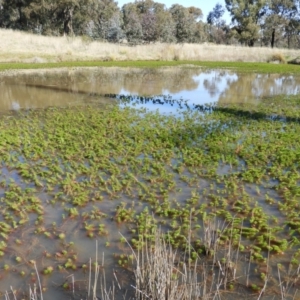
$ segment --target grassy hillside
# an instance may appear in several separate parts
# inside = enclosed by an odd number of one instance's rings
[[[131,46],[124,44],[115,44],[93,41],[85,37],[55,37],[41,36],[18,31],[0,29],[1,44],[0,45],[0,62],[31,63],[65,62],[74,61],[123,61],[142,60],[146,61],[150,60],[161,61],[219,61],[230,62],[234,61],[241,62],[267,62],[273,59],[286,60],[294,59],[300,55],[300,50],[277,49],[265,48],[255,48],[208,44],[163,44],[159,43],[146,45]]]

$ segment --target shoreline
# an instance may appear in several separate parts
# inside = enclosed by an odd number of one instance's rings
[[[254,62],[239,62],[205,61],[76,61],[72,62],[50,63],[36,63],[32,64],[26,63],[4,63],[0,62],[0,76],[7,75],[11,75],[46,72],[59,72],[72,69],[73,70],[80,70],[90,68],[97,68],[101,67],[108,68],[112,67],[123,68],[150,68],[148,69],[167,67],[181,67],[192,68],[215,69],[226,69],[243,73],[260,73],[295,74],[299,74],[299,65],[293,64],[256,63]]]

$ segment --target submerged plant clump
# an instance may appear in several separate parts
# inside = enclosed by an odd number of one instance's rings
[[[45,284],[48,277],[56,273],[67,274],[79,270],[84,273],[89,258],[80,256],[73,238],[83,241],[93,239],[103,240],[103,247],[107,249],[116,245],[122,252],[115,255],[117,265],[130,269],[126,239],[137,251],[156,242],[156,232],[159,226],[168,244],[175,249],[189,251],[189,264],[200,259],[205,259],[220,270],[234,272],[229,281],[225,280],[218,288],[238,292],[238,285],[244,285],[249,294],[266,292],[266,281],[275,290],[281,280],[280,274],[295,281],[286,281],[285,289],[295,292],[299,273],[300,215],[299,205],[300,195],[300,182],[299,97],[281,98],[264,99],[257,108],[210,105],[186,110],[173,115],[166,115],[126,106],[128,99],[120,106],[98,107],[99,106],[24,111],[0,118],[0,147],[1,159],[0,192],[1,211],[0,220],[0,251],[3,271],[17,270],[26,279],[28,260],[36,260]],[[38,254],[29,251],[26,255],[19,249],[24,246],[22,238],[26,234],[44,244],[52,245]],[[247,265],[248,275],[244,274],[239,265]],[[271,273],[279,261],[284,266]],[[115,237],[116,226],[124,235]]]

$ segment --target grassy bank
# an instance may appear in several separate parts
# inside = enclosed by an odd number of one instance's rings
[[[174,66],[185,64],[189,64],[213,68],[234,68],[240,71],[255,71],[265,73],[291,73],[298,72],[299,67],[282,64],[271,64],[267,62],[273,61],[286,62],[294,59],[300,56],[300,50],[278,49],[255,47],[251,48],[247,47],[206,44],[162,44],[158,43],[145,45],[131,46],[124,44],[114,44],[92,41],[86,38],[78,37],[71,38],[65,37],[50,37],[35,35],[23,32],[0,29],[1,40],[0,53],[0,71],[12,69],[29,69],[73,67],[108,66],[133,67],[149,67]]]
[[[299,72],[299,65],[283,64],[257,63],[247,62],[220,62],[198,61],[111,61],[107,62],[103,61],[74,61],[72,62],[46,63],[0,63],[0,72],[15,70],[32,70],[43,69],[66,68],[98,67],[127,67],[150,68],[181,66],[192,66],[216,69],[230,69],[242,72],[272,73],[294,74]]]
[[[180,60],[207,61],[231,61],[254,62],[264,62],[268,61],[274,56],[280,59],[289,60],[299,56],[299,50],[278,49],[274,49],[263,47],[255,47],[251,48],[247,47],[207,44],[165,44],[159,43],[134,46],[130,46],[126,44],[116,44],[93,41],[86,37],[53,37],[36,35],[23,32],[1,29],[0,32],[1,39],[0,56],[0,61],[5,62],[51,62],[74,61],[108,60],[110,61],[155,60],[167,61]]]

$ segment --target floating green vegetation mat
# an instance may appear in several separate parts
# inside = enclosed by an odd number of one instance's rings
[[[231,69],[240,72],[255,72],[265,74],[265,73],[292,74],[299,73],[299,66],[291,64],[254,63],[252,62],[225,62],[203,61],[76,61],[72,62],[46,63],[0,63],[0,71],[8,70],[27,69],[46,69],[66,67],[124,67],[147,68],[152,68],[180,66],[191,66],[208,68],[213,69]]]
[[[77,244],[72,240],[77,230],[81,241],[93,239],[102,240],[106,247],[112,247],[111,242],[122,245],[125,237],[118,236],[118,241],[114,240],[116,228],[123,233],[135,249],[140,249],[146,241],[154,241],[156,229],[161,226],[167,240],[176,248],[183,249],[192,245],[191,259],[214,256],[217,246],[223,248],[230,247],[254,267],[250,278],[254,283],[246,283],[255,291],[262,289],[266,276],[272,277],[271,285],[277,287],[280,280],[274,267],[280,262],[280,269],[285,275],[298,274],[300,262],[300,138],[300,98],[295,96],[263,99],[257,107],[238,106],[202,106],[168,115],[128,107],[125,100],[121,106],[114,105],[103,108],[98,106],[24,111],[2,116],[0,120],[0,151],[1,163],[0,186],[0,254],[2,258],[2,272],[16,271],[23,276],[30,273],[26,268],[32,258],[36,260],[42,274],[46,276],[56,272],[72,272],[79,269],[84,270],[87,262],[78,259]],[[17,251],[27,243],[23,238],[26,231],[46,245],[48,239],[52,243],[41,253],[34,253],[23,257]],[[118,265],[126,267],[129,261],[120,251],[116,256]],[[220,263],[229,257],[218,257]],[[232,282],[231,290],[235,288],[237,282]],[[208,243],[208,229],[212,237]],[[66,225],[71,222],[75,227]]]

